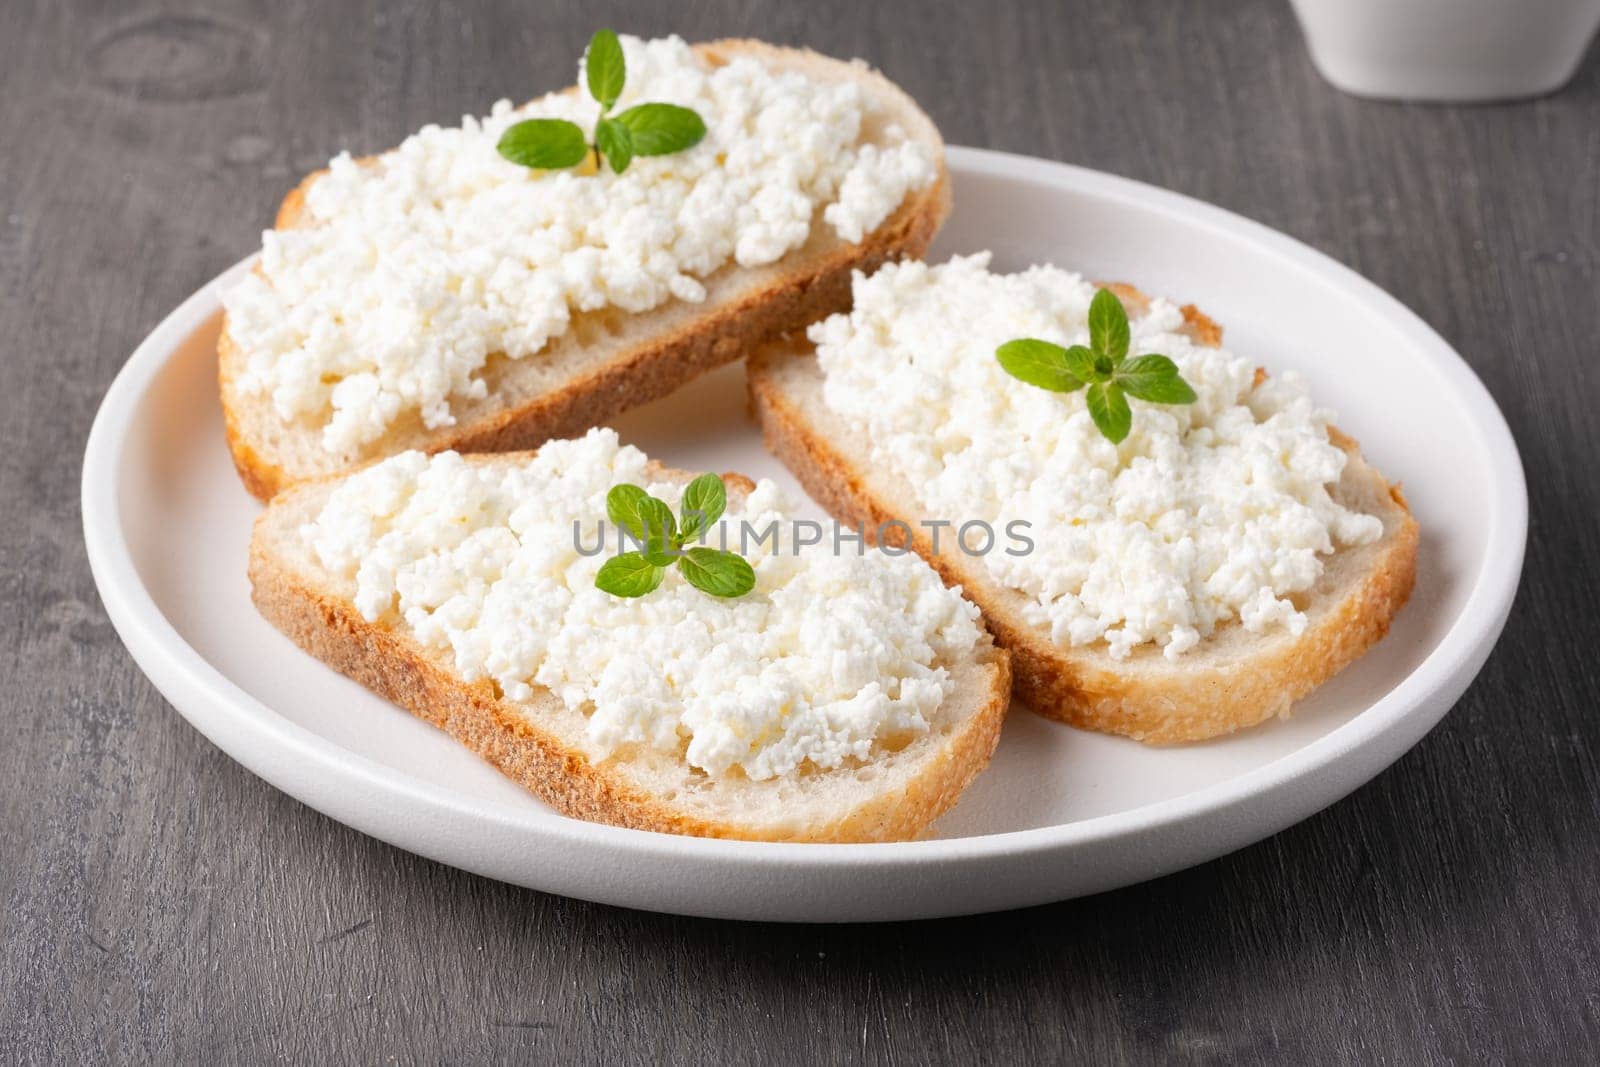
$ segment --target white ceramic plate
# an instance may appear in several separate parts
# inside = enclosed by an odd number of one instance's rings
[[[248,597],[244,555],[257,506],[236,480],[224,444],[213,368],[221,289],[248,267],[242,263],[188,299],[139,346],[109,391],[91,432],[84,468],[83,511],[90,561],[110,617],[140,666],[193,726],[256,774],[331,817],[398,846],[493,878],[588,899],[663,911],[725,917],[831,921],[900,919],[1012,908],[1114,888],[1213,858],[1277,832],[1346,795],[1411,747],[1460,697],[1501,631],[1516,589],[1526,537],[1526,492],[1515,445],[1498,410],[1468,366],[1416,316],[1359,276],[1293,240],[1217,208],[1131,181],[1045,161],[967,149],[951,149],[956,209],[933,257],[992,247],[1003,270],[1047,260],[1200,304],[1226,327],[1230,348],[1270,368],[1300,368],[1381,470],[1402,481],[1423,530],[1417,590],[1386,640],[1296,709],[1295,717],[1205,745],[1160,749],[1074,730],[1015,710],[993,763],[927,841],[874,845],[785,845],[693,839],[590,824],[555,815],[442,734],[305,656],[255,614]],[[742,369],[732,366],[617,422],[624,437],[677,468],[739,470],[799,487],[763,449],[744,407]]]

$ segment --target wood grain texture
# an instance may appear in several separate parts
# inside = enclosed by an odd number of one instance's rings
[[[1600,586],[1600,352],[1600,60],[1593,54],[1564,94],[1516,106],[1445,108],[1363,103],[1334,93],[1313,74],[1286,5],[1272,0],[1169,4],[886,3],[482,5],[278,2],[100,3],[10,0],[0,8],[0,712],[10,726],[0,747],[0,1059],[41,1062],[825,1060],[1336,1061],[1591,1060],[1600,1054],[1600,795],[1596,591]],[[371,152],[419,127],[562,82],[594,24],[698,38],[743,34],[870,58],[923,102],[949,140],[1040,154],[1142,179],[1221,204],[1293,234],[1373,278],[1439,329],[1483,376],[1517,433],[1532,490],[1532,531],[1523,589],[1506,634],[1481,677],[1441,727],[1377,781],[1318,817],[1237,855],[1150,884],[1078,902],[967,921],[843,929],[743,925],[645,915],[545,896],[456,872],[367,839],[285,798],[218,753],[165,705],[118,644],[93,591],[78,532],[78,456],[96,404],[129,350],[182,297],[252,247],[285,188],[340,147]]]

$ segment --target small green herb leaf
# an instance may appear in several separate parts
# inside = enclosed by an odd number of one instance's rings
[[[700,116],[691,109],[664,103],[646,103],[629,108],[616,116],[616,121],[626,126],[631,135],[634,154],[638,156],[657,156],[677,152],[694,146],[705,136],[706,126]]]
[[[508,128],[502,135],[497,146],[499,153],[512,162],[534,169],[559,169],[573,166],[582,161],[588,150],[583,131],[577,125],[566,120],[537,118],[522,121]]]
[[[1158,354],[1146,354],[1126,361],[1118,368],[1115,381],[1129,395],[1148,402],[1167,404],[1192,404],[1198,397],[1181,375],[1171,358]]]
[[[1089,414],[1102,435],[1115,444],[1120,444],[1127,436],[1131,429],[1132,412],[1122,389],[1114,381],[1089,385],[1086,398]]]
[[[1091,344],[1095,354],[1109,357],[1113,363],[1119,363],[1127,354],[1130,342],[1130,328],[1126,313],[1120,301],[1110,290],[1101,288],[1097,291],[1091,303],[1088,316]]]
[[[602,565],[595,578],[595,586],[603,591],[619,597],[634,598],[648,594],[659,586],[665,573],[664,568],[651,563],[639,552],[627,552],[611,558]]]
[[[726,507],[726,489],[721,477],[713,473],[706,473],[695,479],[685,490],[680,509],[682,518],[679,537],[680,544],[696,540],[721,517]]]
[[[601,105],[603,114],[609,111],[621,94],[626,78],[624,54],[619,40],[614,31],[603,27],[594,33],[586,51],[585,64],[587,85],[591,94]]]
[[[669,565],[675,560],[674,551],[676,544],[676,522],[670,507],[658,499],[646,496],[640,508],[640,513],[647,536],[646,540],[645,555],[651,562],[662,566]]]
[[[736,553],[704,547],[690,548],[679,561],[679,569],[686,579],[698,589],[711,595],[726,598],[738,597],[750,592],[756,582],[752,566]]]
[[[605,157],[612,170],[619,174],[625,171],[633,158],[634,153],[631,136],[628,129],[615,119],[602,118],[598,121],[595,132],[596,146]]]
[[[1074,345],[1064,350],[1066,366],[1074,376],[1086,382],[1102,381],[1104,376],[1099,373],[1096,364],[1096,357],[1090,349],[1081,345]]]
[[[642,543],[647,537],[643,511],[646,502],[652,498],[641,488],[630,484],[617,484],[607,492],[606,508],[609,519]]]
[[[1010,375],[1031,385],[1057,392],[1071,392],[1083,387],[1086,381],[1073,373],[1067,350],[1058,345],[1035,339],[1018,339],[1003,344],[996,351],[996,357],[1002,368]]]
[[[673,552],[676,524],[671,509],[663,502],[651,496],[638,486],[620,483],[608,491],[606,503],[608,517],[642,546],[647,560],[658,566],[667,566],[676,560]]]

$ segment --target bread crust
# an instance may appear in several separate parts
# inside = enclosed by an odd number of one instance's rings
[[[1010,658],[1004,650],[988,646],[982,660],[984,689],[976,712],[967,718],[909,780],[826,822],[773,832],[769,826],[704,818],[640,787],[610,761],[595,762],[534,722],[528,707],[501,699],[491,681],[465,682],[405,632],[365,620],[350,601],[317,587],[283,558],[270,531],[277,509],[302,489],[311,490],[336,479],[318,479],[281,496],[257,519],[248,566],[253,600],[262,615],[300,647],[328,665],[449,734],[520,785],[567,816],[632,828],[693,836],[804,842],[858,842],[914,839],[951,806],[992,757],[1011,695]],[[733,475],[728,482],[735,494],[749,489],[748,479]],[[541,688],[534,701],[558,699]]]
[[[1334,429],[1331,438],[1351,456],[1346,473],[1355,485],[1376,490],[1381,498],[1367,503],[1381,511],[1386,530],[1370,565],[1324,610],[1317,611],[1300,637],[1261,642],[1247,655],[1225,662],[1201,662],[1194,652],[1170,669],[1133,669],[1098,647],[1064,648],[1020,615],[1021,594],[1000,587],[961,557],[937,553],[914,515],[897,514],[874,486],[875,476],[862,457],[845,454],[785,392],[780,370],[794,361],[814,358],[809,344],[776,343],[750,359],[749,389],[767,448],[796,476],[810,495],[840,522],[884,530],[889,538],[904,545],[903,529],[911,529],[910,547],[979,606],[998,644],[1013,652],[1014,694],[1034,712],[1081,727],[1159,744],[1206,740],[1289,714],[1292,704],[1338,673],[1383,636],[1414,587],[1418,528],[1399,489],[1365,464],[1354,441]],[[1221,329],[1195,307],[1184,307],[1186,330],[1202,344],[1219,344]],[[1136,313],[1149,299],[1128,285],[1111,287]],[[1137,654],[1146,665],[1161,654],[1150,647]]]
[[[835,240],[819,252],[807,249],[789,254],[794,263],[771,283],[669,330],[645,336],[618,356],[569,380],[563,386],[455,426],[423,431],[357,460],[352,466],[406,448],[476,452],[525,449],[599,425],[623,411],[663,396],[703,373],[738,358],[769,338],[797,329],[849,305],[852,271],[869,271],[892,259],[921,257],[946,219],[951,205],[948,173],[936,128],[897,87],[862,64],[848,64],[801,49],[782,48],[755,41],[730,39],[694,46],[715,63],[743,54],[790,67],[803,67],[867,82],[889,95],[896,109],[905,111],[936,151],[938,177],[926,189],[910,194],[897,210],[858,245]],[[250,405],[265,401],[241,396],[235,385],[247,357],[232,340],[225,317],[218,345],[218,371],[228,445],[235,467],[249,492],[263,501],[298,479],[327,472],[293,469],[248,431]],[[285,197],[276,216],[275,227],[282,231],[302,224],[306,193],[321,171],[308,176]]]

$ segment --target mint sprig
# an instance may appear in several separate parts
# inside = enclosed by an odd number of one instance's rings
[[[1091,418],[1104,437],[1119,445],[1131,431],[1132,417],[1128,396],[1148,402],[1172,405],[1193,403],[1198,397],[1168,356],[1150,353],[1127,359],[1132,334],[1124,307],[1112,291],[1102,288],[1096,291],[1089,310],[1090,345],[1065,347],[1041,340],[1026,338],[1009,341],[996,349],[996,357],[1004,371],[1027,383],[1047,390],[1070,393],[1087,386],[1086,405]]]
[[[499,154],[517,164],[543,170],[568,168],[580,164],[592,150],[598,170],[602,156],[616,174],[624,172],[635,157],[667,155],[693,147],[704,138],[707,129],[701,117],[692,109],[665,103],[644,103],[612,116],[610,112],[623,92],[626,76],[625,58],[619,39],[612,30],[601,28],[593,34],[585,55],[586,87],[601,107],[591,143],[579,125],[566,120],[546,118],[527,119],[508,128],[497,143]]]
[[[683,548],[701,537],[722,515],[726,507],[726,487],[719,476],[709,472],[698,477],[685,489],[678,521],[669,506],[636,485],[619,484],[607,492],[607,516],[642,545],[642,549],[619,554],[604,563],[595,577],[595,587],[620,598],[642,597],[659,587],[667,570],[674,565],[691,585],[710,595],[733,599],[752,591],[756,579],[750,563],[734,552],[702,546]]]

